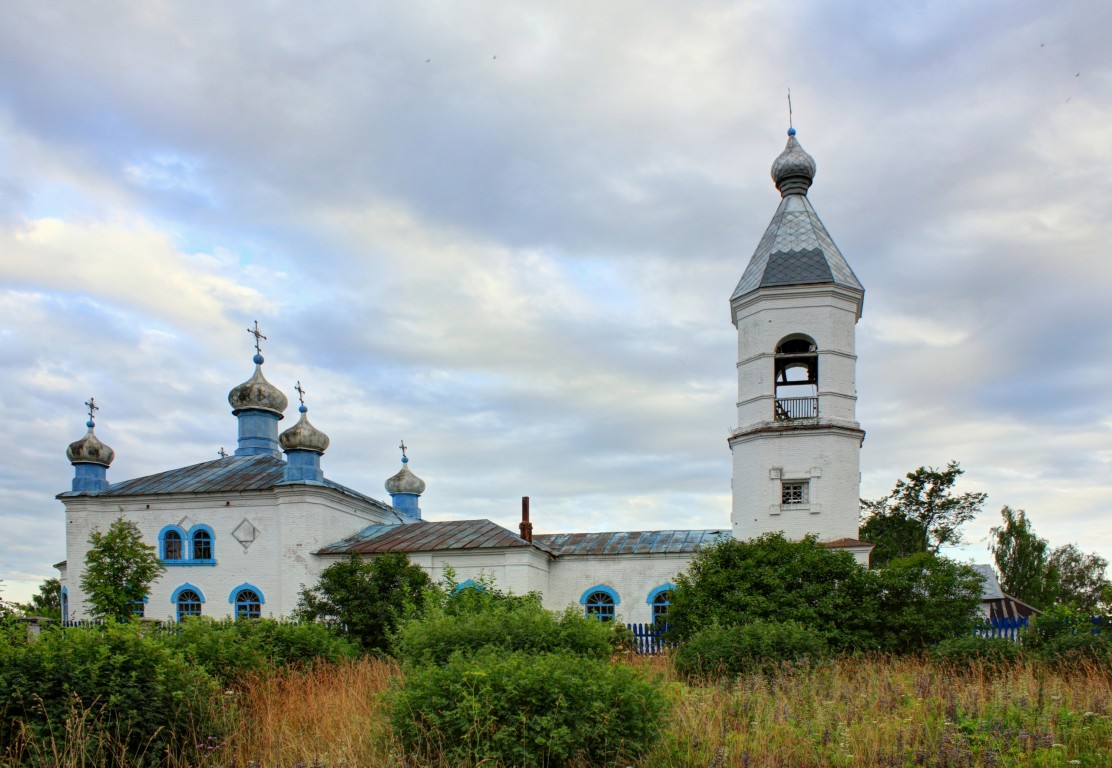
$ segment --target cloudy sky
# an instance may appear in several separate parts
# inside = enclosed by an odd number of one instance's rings
[[[960,460],[965,488],[990,494],[959,556],[986,562],[985,536],[1003,504],[1026,509],[1040,535],[1112,558],[1112,70],[1107,42],[1112,5],[1093,0],[875,3],[662,1],[283,3],[147,2],[5,4],[0,11],[0,396],[8,448],[0,465],[0,574],[6,599],[25,599],[63,556],[63,507],[53,496],[70,487],[65,445],[84,434],[84,400],[100,402],[97,433],[118,455],[108,474],[113,482],[211,459],[236,441],[226,392],[251,374],[253,320],[267,333],[265,375],[290,395],[297,379],[305,385],[313,422],[333,439],[322,465],[330,477],[376,496],[398,467],[398,440],[411,445],[412,469],[429,483],[421,504],[429,519],[485,517],[515,528],[521,495],[531,495],[536,532],[728,526],[730,499],[729,429],[736,421],[736,340],[727,301],[779,200],[767,170],[784,145],[789,87],[800,141],[819,163],[811,200],[868,291],[858,333],[858,416],[865,430],[862,495],[876,498],[911,468]]]

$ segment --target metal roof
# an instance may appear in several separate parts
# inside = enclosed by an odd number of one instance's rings
[[[972,567],[982,576],[984,583],[982,590],[982,600],[1004,599],[1005,595],[1002,590],[995,572],[991,565],[987,564],[973,564]]]
[[[656,531],[545,534],[533,536],[533,543],[545,546],[558,555],[642,554],[691,553],[700,547],[714,542],[721,537],[730,537],[729,530],[665,530]]]
[[[116,483],[101,491],[87,492],[68,492],[57,494],[59,498],[83,496],[107,497],[176,494],[203,494],[239,491],[252,491],[269,490],[284,484],[286,462],[270,455],[231,456]],[[394,515],[407,522],[413,518],[376,499],[372,498],[326,478],[320,484]],[[311,485],[316,483],[290,483],[289,485]]]
[[[414,552],[490,548],[529,547],[530,543],[508,530],[487,519],[454,521],[425,521],[402,524],[373,525],[342,541],[321,548],[316,554],[321,555],[352,554],[369,554],[391,552]]]
[[[789,194],[783,198],[730,300],[736,299],[760,288],[786,285],[835,284],[864,292],[863,287],[827,231],[805,195]]]

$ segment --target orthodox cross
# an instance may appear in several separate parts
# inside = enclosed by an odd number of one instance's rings
[[[101,409],[95,404],[95,400],[92,396],[89,401],[84,403],[88,408],[89,420],[92,421],[94,417],[94,411]]]
[[[250,328],[246,329],[248,333],[253,335],[255,338],[255,346],[257,354],[261,354],[260,340],[265,340],[268,338],[260,332],[257,320],[254,323],[254,329]]]
[[[305,391],[301,385],[299,380],[294,389],[298,392],[300,404],[304,406],[304,397]]]
[[[787,97],[789,113],[789,128],[793,127],[792,113],[792,109],[790,93],[790,87],[787,92]]]
[[[221,447],[218,452],[218,455],[222,458],[227,458],[229,455],[222,446]]]
[[[406,453],[407,447],[404,442],[404,440],[402,440],[399,447],[401,450],[404,458],[406,457]]]

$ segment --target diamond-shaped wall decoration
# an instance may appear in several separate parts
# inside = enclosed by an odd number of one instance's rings
[[[184,530],[187,531],[194,526],[194,521],[187,515],[178,522],[178,526]]]
[[[233,537],[247,550],[256,538],[258,534],[258,530],[246,517],[232,532]]]

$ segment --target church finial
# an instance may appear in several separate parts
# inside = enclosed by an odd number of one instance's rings
[[[87,427],[91,428],[95,426],[94,419],[94,412],[100,409],[96,404],[94,397],[90,397],[90,399],[84,403],[88,409],[89,418],[86,425]]]
[[[793,119],[791,99],[790,88],[788,88],[787,93],[787,98],[789,114],[789,124],[788,135],[793,137],[796,133],[794,128]]]
[[[254,362],[258,365],[263,363],[263,358],[261,354],[261,349],[260,340],[267,340],[267,337],[260,332],[258,322],[257,320],[254,320],[254,329],[250,328],[246,329],[248,333],[255,337],[255,344],[256,354],[254,357]]]
[[[222,446],[221,446],[218,452],[218,456],[222,459],[228,457],[229,455]]]
[[[299,380],[298,380],[294,389],[298,393],[299,401],[299,413],[306,413],[308,409],[306,408],[304,396],[306,391],[302,387]]]
[[[406,454],[407,448],[405,444],[403,439],[400,444],[399,447],[402,453],[402,460],[403,464],[408,462],[408,458]]]

